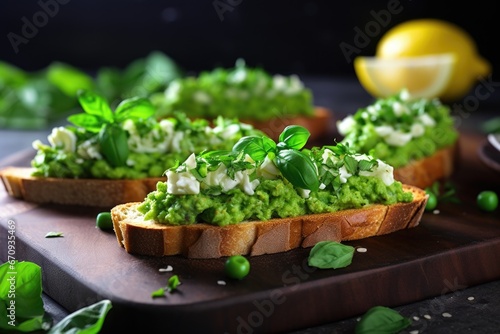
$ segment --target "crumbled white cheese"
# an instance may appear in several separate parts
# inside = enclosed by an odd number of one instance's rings
[[[93,142],[89,140],[86,140],[79,145],[77,149],[77,153],[85,159],[102,159],[102,156],[100,152],[99,153],[99,148],[98,144]]]
[[[379,165],[375,167],[374,166],[372,171],[361,171],[360,170],[359,175],[364,176],[372,176],[378,178],[383,181],[384,185],[390,186],[394,181],[394,172],[393,174],[394,168],[390,165],[389,165],[382,161],[377,159],[378,164]]]
[[[409,114],[410,112],[410,111],[407,106],[399,102],[394,102],[392,107],[393,109],[393,111],[396,116],[400,116],[404,114]]]
[[[167,179],[166,183],[167,185],[167,193],[180,195],[187,194],[198,194],[200,191],[200,184],[198,180],[189,172],[185,172],[177,173],[174,171],[167,171],[166,175]]]
[[[68,152],[75,152],[77,139],[75,134],[71,131],[63,127],[57,127],[52,129],[52,131],[48,138],[49,143],[55,148],[56,147],[62,148],[63,151]]]
[[[340,134],[345,136],[345,135],[353,130],[356,124],[356,122],[353,117],[354,116],[350,115],[341,120],[337,121],[337,129]]]
[[[266,157],[262,163],[258,168],[257,171],[257,175],[266,179],[276,179],[280,173],[279,169],[276,166],[272,160],[270,160],[266,155]]]
[[[205,104],[207,105],[211,103],[212,101],[211,97],[206,93],[202,91],[197,91],[193,94],[192,99],[201,104]]]
[[[169,265],[165,268],[159,268],[159,272],[169,272],[173,271],[173,267]]]

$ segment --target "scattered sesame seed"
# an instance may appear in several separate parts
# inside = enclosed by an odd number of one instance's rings
[[[417,330],[413,330],[408,333],[410,334],[417,334],[420,332]]]
[[[470,302],[471,301],[475,299],[473,296],[471,296],[467,298]]]
[[[431,319],[431,316],[427,314],[423,316],[425,317],[423,318],[430,319]]]
[[[173,267],[169,265],[165,268],[159,268],[159,272],[169,272],[173,271]]]
[[[222,286],[226,285],[226,282],[222,280],[218,280],[217,283],[218,285],[222,285]]]
[[[442,316],[448,318],[449,318],[453,316],[449,313],[446,312],[442,314]]]
[[[433,209],[433,214],[439,214],[440,212],[440,210],[436,209],[434,211]]]
[[[416,322],[417,321],[420,319],[418,316],[414,316],[413,318]]]
[[[361,247],[360,247],[355,250],[358,252],[363,253],[367,252],[367,248]]]

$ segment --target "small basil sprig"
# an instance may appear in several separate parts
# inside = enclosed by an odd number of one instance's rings
[[[306,128],[296,125],[290,125],[285,128],[279,137],[279,142],[276,144],[271,138],[260,136],[249,136],[241,138],[233,147],[233,152],[242,152],[249,155],[254,161],[262,161],[267,157],[273,160],[283,176],[295,186],[301,188],[316,191],[319,189],[319,180],[317,170],[315,165],[309,156],[300,151],[305,145],[311,133]]]
[[[396,311],[387,307],[381,306],[375,306],[370,309],[361,317],[360,321],[356,324],[355,331],[356,334],[368,334],[372,333],[389,334],[398,333],[404,329],[411,325],[411,320],[402,316]]]
[[[124,100],[118,105],[113,113],[108,103],[102,96],[87,90],[80,90],[77,95],[79,103],[85,112],[72,115],[68,117],[68,121],[79,127],[84,128],[87,132],[98,133],[99,142],[103,156],[112,167],[125,166],[129,153],[127,138],[127,133],[119,124],[128,119],[145,119],[153,116],[156,113],[154,107],[147,98],[136,97]]]

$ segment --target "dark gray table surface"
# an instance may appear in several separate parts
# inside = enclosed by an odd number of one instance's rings
[[[460,287],[453,292],[407,305],[402,305],[394,309],[413,320],[413,324],[401,333],[440,333],[444,334],[459,333],[500,333],[500,280],[470,287]],[[354,112],[358,109],[371,103],[374,99],[367,94],[355,79],[350,77],[344,78],[315,77],[303,79],[307,87],[311,88],[314,94],[315,104],[329,108],[334,112],[335,118],[339,118]],[[481,132],[481,126],[483,122],[496,116],[500,116],[500,93],[495,86],[482,87],[480,82],[478,90],[474,90],[462,100],[451,104],[457,127],[461,130]],[[0,129],[0,167],[6,166],[20,152],[31,149],[32,140],[39,139],[45,142],[50,129],[27,131]],[[298,330],[293,334],[320,333],[354,333],[354,328],[358,319],[353,318],[312,328]],[[45,309],[53,318],[56,322],[66,316],[67,312],[48,296],[44,295]],[[64,125],[64,120],[59,123]]]

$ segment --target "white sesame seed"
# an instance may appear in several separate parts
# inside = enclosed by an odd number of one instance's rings
[[[418,316],[414,316],[413,318],[416,322],[417,321],[420,319]]]
[[[222,286],[226,285],[226,282],[222,280],[218,280],[217,283],[218,285],[222,285]]]
[[[363,253],[367,252],[367,248],[361,247],[360,247],[355,250],[358,252]]]
[[[471,301],[475,299],[473,296],[471,296],[467,298],[470,302]]]
[[[408,333],[410,334],[417,334],[420,332],[417,330],[413,330]]]
[[[436,215],[440,213],[440,210],[436,209],[434,211],[433,209],[433,214],[437,214]]]
[[[425,317],[423,318],[430,319],[431,319],[431,316],[427,314],[423,316]]]
[[[173,267],[169,265],[165,268],[159,268],[159,272],[169,272],[173,271]]]
[[[446,312],[442,314],[442,316],[448,318],[449,318],[453,316],[449,313]]]

